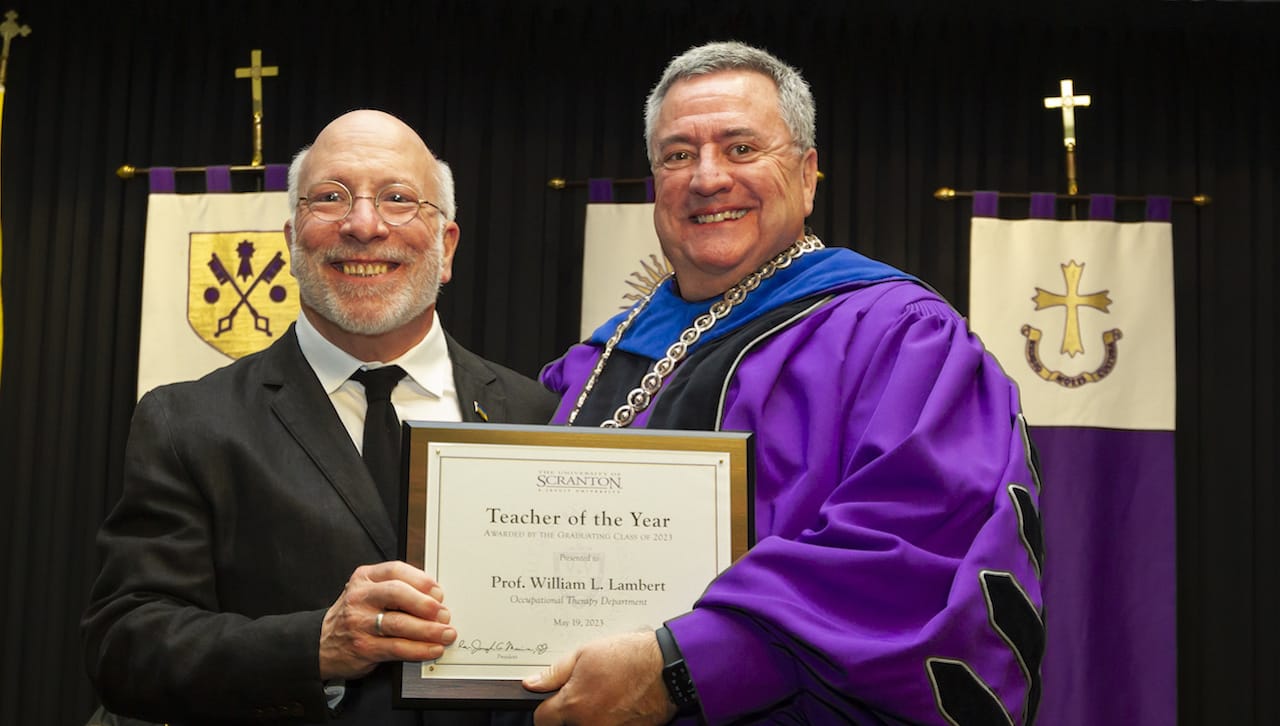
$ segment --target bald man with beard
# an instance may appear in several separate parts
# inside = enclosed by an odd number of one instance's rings
[[[434,659],[456,638],[440,586],[424,572],[399,561],[394,514],[362,459],[365,389],[352,375],[394,365],[406,372],[390,396],[398,419],[546,423],[557,400],[537,383],[464,350],[444,332],[435,310],[438,291],[450,278],[459,236],[450,170],[405,123],[386,113],[362,109],[337,118],[294,158],[288,179],[292,215],[284,226],[303,308],[296,323],[269,348],[192,382],[161,387],[145,395],[135,411],[126,453],[123,495],[98,536],[104,563],[81,626],[88,671],[105,706],[116,713],[165,723],[312,722],[467,725],[525,723],[527,714],[415,712],[392,709],[393,662]]]

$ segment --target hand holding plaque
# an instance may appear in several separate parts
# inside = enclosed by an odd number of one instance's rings
[[[652,632],[644,631],[619,635],[587,643],[571,655],[523,682],[526,687],[550,696],[538,709],[538,720],[550,723],[618,722],[636,723],[636,717],[647,714],[657,723],[668,723],[677,715],[661,676],[662,658]]]
[[[320,649],[320,675],[323,680],[357,678],[366,675],[380,662],[392,660],[417,660],[438,658],[444,652],[444,646],[456,640],[456,631],[448,625],[451,613],[441,604],[443,593],[435,581],[419,569],[402,562],[385,562],[356,568],[339,597],[327,611],[321,626]],[[393,620],[387,620],[388,613],[394,614]]]
[[[689,610],[708,583],[746,550],[750,434],[581,430],[547,427],[408,424],[409,489],[406,558],[446,587],[457,640],[435,661],[407,665],[402,674],[401,704],[426,704],[441,700],[477,701],[490,705],[534,705],[541,696],[524,691],[518,680],[573,653],[578,646],[606,635],[653,629],[667,618]]]

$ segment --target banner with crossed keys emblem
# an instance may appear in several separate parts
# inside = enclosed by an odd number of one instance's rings
[[[283,226],[289,211],[286,192],[188,194],[154,193],[149,196],[139,349],[138,396],[161,384],[195,379],[242,356],[261,350],[278,340],[298,315],[299,303],[296,282],[291,273]]]

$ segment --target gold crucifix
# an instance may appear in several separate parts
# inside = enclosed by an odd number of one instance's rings
[[[1050,97],[1044,98],[1044,108],[1061,108],[1067,167],[1068,185],[1068,194],[1073,196],[1078,193],[1078,186],[1076,176],[1075,154],[1076,142],[1074,108],[1079,107],[1086,107],[1090,105],[1092,98],[1088,95],[1074,95],[1073,88],[1073,83],[1071,79],[1062,79],[1060,83],[1061,96],[1057,97]]]
[[[1057,306],[1064,306],[1066,310],[1066,321],[1063,340],[1060,352],[1071,357],[1084,352],[1079,327],[1078,309],[1082,306],[1092,307],[1105,313],[1109,312],[1110,299],[1107,295],[1108,290],[1081,295],[1078,291],[1084,264],[1078,264],[1073,260],[1061,266],[1066,286],[1066,294],[1055,294],[1038,287],[1036,289],[1037,294],[1031,299],[1036,303],[1035,311]]]
[[[275,77],[279,75],[279,66],[262,66],[262,51],[254,48],[251,52],[251,63],[249,67],[243,67],[235,69],[235,78],[251,78],[251,89],[253,109],[254,141],[254,149],[251,164],[255,166],[263,166],[262,139],[263,101],[262,77]]]
[[[0,51],[0,87],[3,87],[7,74],[7,63],[10,51],[10,44],[12,39],[17,36],[27,37],[31,32],[31,28],[25,24],[19,25],[17,21],[18,12],[11,10],[5,13],[5,21],[0,24],[0,34],[3,38],[3,45]]]

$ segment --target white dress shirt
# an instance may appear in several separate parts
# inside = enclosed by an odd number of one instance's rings
[[[393,361],[363,362],[347,353],[323,337],[301,311],[295,329],[301,350],[328,396],[357,449],[362,452],[363,428],[367,407],[363,384],[349,379],[360,367],[373,369],[389,365],[399,365],[408,374],[392,392],[391,401],[399,419],[461,422],[461,411],[446,342],[439,318],[433,310],[432,326],[424,339]]]

